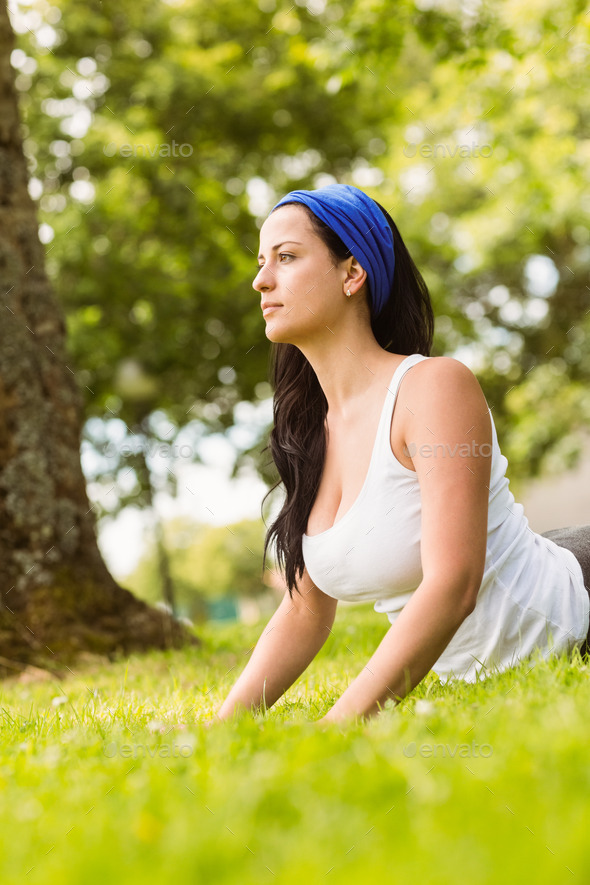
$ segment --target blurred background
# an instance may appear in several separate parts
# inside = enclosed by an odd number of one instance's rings
[[[282,504],[279,488],[262,501],[277,479],[265,447],[272,420],[269,353],[257,292],[253,291],[259,228],[273,204],[292,188],[315,188],[337,180],[359,186],[389,209],[429,287],[436,316],[434,355],[455,356],[475,371],[492,410],[513,493],[535,531],[590,522],[590,177],[589,18],[582,2],[454,0],[311,2],[164,0],[86,2],[36,0],[8,5],[18,44],[11,58],[19,91],[31,195],[37,202],[48,271],[67,319],[69,364],[86,401],[81,456],[105,561],[120,584],[193,620],[253,620],[274,609],[284,590],[271,561],[261,580],[263,536]]]

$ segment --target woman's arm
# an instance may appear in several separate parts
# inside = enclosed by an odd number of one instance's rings
[[[421,506],[421,548],[422,581],[391,627],[367,665],[321,721],[334,721],[358,715],[370,717],[378,712],[388,698],[400,701],[422,680],[440,656],[463,621],[474,608],[485,566],[492,441],[491,423],[485,398],[476,378],[468,368],[453,358],[440,357],[418,363],[409,372],[403,395],[395,407],[403,416],[403,434],[420,484]]]
[[[294,592],[292,602],[287,592],[260,637],[250,659],[216,715],[217,720],[231,718],[235,712],[260,708],[264,699],[267,709],[286,691],[305,670],[326,641],[334,621],[338,601],[326,595],[313,584],[305,568],[303,576],[298,585],[302,593]]]
[[[442,584],[438,585],[422,582],[394,622],[367,664],[320,722],[338,721],[359,716],[370,718],[378,713],[389,697],[399,702],[424,678],[438,659],[465,618],[473,609],[474,605],[466,603],[470,595],[465,592],[469,585],[463,584],[457,587]]]

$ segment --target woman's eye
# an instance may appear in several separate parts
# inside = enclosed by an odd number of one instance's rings
[[[287,253],[279,253],[279,259],[283,258],[284,257],[289,258],[293,258],[295,257]],[[257,264],[256,267],[256,272],[258,273],[265,266],[262,264]]]

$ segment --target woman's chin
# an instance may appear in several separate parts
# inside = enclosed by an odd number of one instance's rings
[[[284,332],[280,329],[279,325],[275,323],[269,322],[266,326],[265,331],[266,337],[270,340],[275,343],[291,343],[286,340]]]

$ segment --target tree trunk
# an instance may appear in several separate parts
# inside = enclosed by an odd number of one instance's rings
[[[5,4],[0,0],[0,655],[0,676],[30,663],[55,669],[75,659],[77,651],[86,650],[112,655],[151,648],[164,648],[199,641],[172,617],[143,603],[117,584],[108,571],[97,547],[94,516],[88,501],[80,460],[80,438],[84,406],[73,369],[66,364],[65,322],[46,275],[35,206],[28,193],[26,163],[22,148],[16,91],[10,60],[14,39]]]
[[[156,540],[158,560],[158,567],[161,583],[163,600],[169,607],[174,617],[177,615],[177,609],[175,587],[171,572],[170,559],[166,546],[163,528],[158,513],[154,510],[154,529]]]

